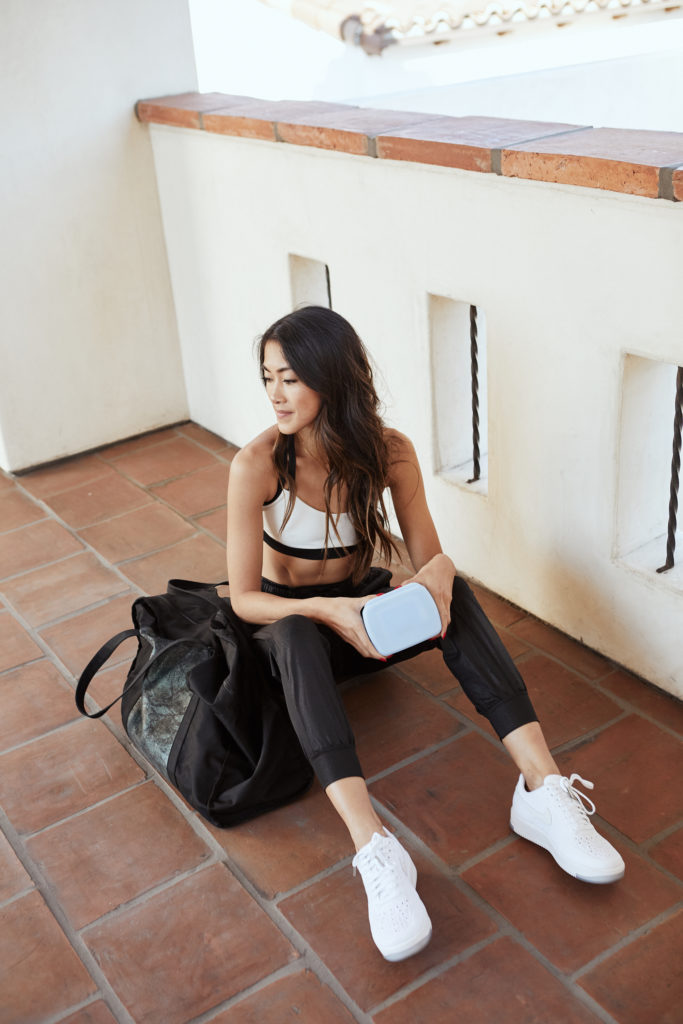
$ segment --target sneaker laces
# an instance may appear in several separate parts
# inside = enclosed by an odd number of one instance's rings
[[[560,785],[570,798],[572,802],[572,810],[574,814],[579,816],[581,823],[587,824],[592,828],[591,824],[587,819],[596,812],[595,803],[583,792],[575,788],[574,782],[577,781],[586,788],[592,790],[595,785],[574,772],[569,778],[563,777],[560,781]]]
[[[378,851],[355,856],[352,864],[354,877],[358,867],[361,871],[363,881],[369,896],[380,902],[395,898],[398,893],[398,882],[396,874],[396,866],[388,860]]]

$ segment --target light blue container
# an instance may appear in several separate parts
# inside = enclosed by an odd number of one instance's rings
[[[441,631],[441,621],[437,606],[427,588],[420,584],[412,582],[367,601],[361,613],[368,636],[376,649],[382,656],[386,657],[439,635]]]

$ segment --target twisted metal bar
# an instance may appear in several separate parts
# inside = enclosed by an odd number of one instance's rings
[[[325,269],[326,283],[328,303],[328,308],[332,309],[331,284],[329,266],[325,263]]]
[[[681,450],[683,415],[683,367],[679,366],[677,371],[674,424],[673,449],[670,490],[669,513],[666,554],[666,561],[664,565],[657,569],[658,574],[666,571],[674,566],[674,554],[676,543],[676,533],[678,502],[679,476],[681,461]]]
[[[473,477],[466,482],[471,483],[480,479],[479,414],[479,388],[478,377],[479,373],[478,354],[477,306],[470,304],[470,343],[471,367],[472,415],[473,452]]]

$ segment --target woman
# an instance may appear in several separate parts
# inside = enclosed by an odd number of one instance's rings
[[[335,680],[381,668],[438,643],[447,664],[479,712],[489,719],[520,772],[510,818],[514,831],[547,849],[563,869],[588,882],[611,882],[624,875],[623,859],[588,821],[595,807],[558,769],[550,753],[520,675],[471,592],[441,547],[427,504],[419,464],[410,440],[382,423],[367,354],[349,322],[328,308],[307,306],[281,318],[265,332],[258,347],[263,382],[277,422],[240,450],[231,466],[228,501],[228,561],[232,608],[250,627],[254,644],[283,688],[289,713],[302,747],[326,793],[349,830],[366,892],[372,937],[386,960],[401,960],[423,949],[432,934],[429,916],[416,891],[416,870],[407,852],[384,827],[372,805]],[[437,604],[441,621],[441,638],[386,659],[373,647],[362,623],[361,608],[382,585],[381,571],[370,567],[377,552],[388,563],[393,548],[383,497],[387,487],[415,573],[413,580],[427,587]]]

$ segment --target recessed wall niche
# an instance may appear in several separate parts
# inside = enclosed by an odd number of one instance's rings
[[[488,407],[486,319],[483,310],[471,303],[430,294],[428,300],[434,428],[434,465],[439,475],[478,494],[488,494]]]

